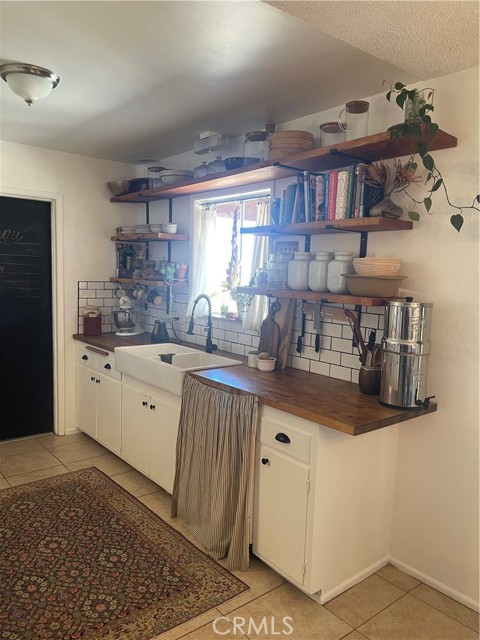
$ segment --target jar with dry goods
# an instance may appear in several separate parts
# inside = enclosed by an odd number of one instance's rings
[[[267,287],[271,289],[283,289],[287,287],[288,273],[288,265],[291,257],[288,254],[276,253],[274,254],[270,254],[267,269]]]
[[[268,159],[269,148],[268,143],[268,135],[267,131],[253,131],[246,134],[243,149],[244,165],[259,162],[263,162]]]
[[[317,252],[315,255],[315,259],[309,263],[308,285],[311,290],[319,292],[328,291],[327,284],[328,263],[334,258],[333,253],[329,252]]]
[[[294,259],[289,262],[288,267],[288,285],[290,289],[297,290],[308,290],[308,281],[309,265],[311,257],[310,252],[294,252]]]
[[[327,282],[328,291],[335,294],[347,294],[348,290],[344,276],[344,274],[350,274],[354,273],[353,260],[353,252],[335,252],[335,256],[334,260],[330,261],[328,265]]]

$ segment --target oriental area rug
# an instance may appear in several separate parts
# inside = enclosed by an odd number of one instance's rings
[[[212,608],[248,589],[245,584],[197,548],[179,533],[97,469],[90,468],[0,491],[0,637],[12,640],[97,640],[102,639],[147,640]]]

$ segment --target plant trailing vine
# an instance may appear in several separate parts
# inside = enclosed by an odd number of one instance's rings
[[[415,160],[415,155],[419,155],[423,166],[428,172],[425,182],[429,189],[428,195],[422,200],[416,200],[408,191],[404,192],[415,203],[408,213],[410,219],[416,221],[420,219],[419,213],[415,210],[417,205],[423,205],[429,214],[432,208],[432,195],[440,189],[443,189],[448,205],[457,210],[450,218],[450,222],[459,233],[464,223],[463,213],[464,209],[473,209],[480,212],[480,208],[475,205],[480,204],[480,194],[473,199],[472,204],[459,206],[451,201],[445,181],[442,174],[430,152],[431,147],[439,131],[439,125],[433,122],[430,114],[435,110],[431,100],[433,96],[433,90],[429,88],[421,89],[409,89],[402,83],[398,82],[386,93],[386,98],[390,103],[392,95],[396,94],[395,102],[402,110],[410,105],[414,112],[413,116],[407,109],[405,122],[389,128],[391,140],[396,140],[403,137],[410,139],[410,157],[405,166],[414,173],[418,170],[418,164]],[[429,92],[426,99],[422,98],[423,92]]]

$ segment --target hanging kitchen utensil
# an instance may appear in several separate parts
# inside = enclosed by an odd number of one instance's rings
[[[362,364],[366,366],[367,356],[367,349],[363,338],[358,320],[354,314],[349,310],[344,310],[344,312],[347,317],[355,337],[360,356],[359,359]]]
[[[300,354],[301,354],[302,348],[302,343],[305,331],[305,318],[304,303],[302,300],[301,305],[301,330],[297,340],[296,352]]]
[[[268,352],[272,357],[277,357],[278,348],[280,337],[280,328],[275,319],[275,315],[281,308],[280,303],[276,300],[271,305],[267,316],[263,321],[260,330],[260,337],[258,349],[259,352]]]
[[[367,349],[368,351],[372,351],[372,349],[375,343],[376,337],[376,329],[375,331],[374,329],[370,331],[368,340],[367,345]]]
[[[316,301],[314,312],[314,328],[316,333],[315,336],[315,351],[317,354],[320,350],[321,336],[320,337],[321,325],[321,303]]]
[[[280,337],[278,347],[278,352],[277,356],[276,369],[285,369],[287,362],[293,325],[297,303],[296,299],[282,299],[281,308],[277,314],[275,319],[280,329]]]

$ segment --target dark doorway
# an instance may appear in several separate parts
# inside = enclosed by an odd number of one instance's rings
[[[12,197],[1,197],[0,202],[0,395],[1,402],[0,421],[0,440],[43,433],[52,432],[54,424],[54,391],[53,358],[51,237],[51,203]]]

